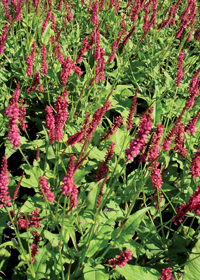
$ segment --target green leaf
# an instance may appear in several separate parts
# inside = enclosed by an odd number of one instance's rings
[[[83,272],[84,274],[84,279],[87,280],[106,280],[110,277],[109,276],[106,272],[104,266],[100,265],[98,265],[94,267],[93,267],[86,263],[84,266]]]
[[[149,208],[145,208],[138,211],[129,217],[125,224],[125,225],[119,236],[114,240],[111,243],[112,247],[119,247],[132,238],[136,229],[137,229],[145,214]],[[115,238],[115,230],[112,235],[113,238]],[[117,235],[119,234],[117,231]]]
[[[2,236],[4,228],[6,227],[6,223],[9,219],[9,217],[8,217],[6,212],[2,213],[1,212],[0,219],[0,240],[2,240]]]
[[[51,28],[51,23],[49,23],[46,28],[42,36],[42,40],[44,44],[47,44],[49,40],[50,36],[54,34],[53,30]]]
[[[69,234],[72,240],[74,247],[78,253],[77,243],[76,240],[75,231],[73,225],[74,224],[71,224],[66,218],[64,221],[64,228]],[[64,234],[66,234],[65,232]]]
[[[47,253],[47,248],[45,247],[39,249],[39,253],[35,256],[35,260],[33,264],[33,266],[35,273],[35,277],[34,279],[28,270],[29,274],[29,275],[28,279],[33,280],[31,279],[37,280],[41,279],[44,275],[46,271],[46,261],[48,258],[49,257]]]
[[[112,215],[110,218],[106,217],[105,217],[104,222],[99,224],[100,229],[97,233],[97,236],[90,242],[88,250],[86,255],[87,257],[91,257],[98,251],[102,250],[102,249],[107,247],[109,239],[110,239],[112,230],[114,226],[117,214],[113,211],[112,210]],[[106,216],[106,214],[104,215]]]
[[[195,247],[193,248],[188,260],[184,268],[183,280],[193,280],[200,279],[200,239],[195,245]]]
[[[125,279],[130,280],[158,280],[160,277],[161,276],[159,272],[156,270],[152,268],[138,266],[126,265],[125,267],[119,268],[118,266],[115,268],[121,275],[125,277]]]

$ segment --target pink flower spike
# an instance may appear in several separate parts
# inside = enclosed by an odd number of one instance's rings
[[[171,279],[172,273],[172,271],[170,267],[169,267],[165,269],[162,269],[162,276],[158,279],[161,280],[171,280],[172,278]]]
[[[47,182],[46,178],[41,175],[39,181],[39,191],[42,196],[43,200],[45,200],[44,196],[45,194],[45,196],[47,200],[48,201],[53,202],[55,198],[55,194],[54,194],[50,191],[50,187],[47,183]],[[41,191],[43,190],[43,192]],[[44,191],[44,195],[43,194]],[[42,187],[42,190],[41,189]]]
[[[42,69],[44,76],[46,76],[48,71],[48,65],[46,61],[46,57],[47,53],[46,48],[44,43],[41,48],[41,52],[42,64]]]
[[[187,125],[185,128],[185,132],[188,134],[189,133],[191,133],[191,135],[194,135],[196,131],[196,124],[199,117],[200,111],[199,109],[196,114]]]
[[[45,110],[47,114],[46,115],[46,119],[45,121],[47,126],[48,132],[48,134],[50,138],[50,143],[53,143],[55,140],[55,120],[53,115],[53,111],[51,107],[49,106],[47,106]]]
[[[121,256],[119,255],[118,254],[117,259],[111,259],[107,262],[111,265],[112,265],[112,268],[115,268],[117,264],[120,268],[123,267],[127,264],[128,261],[132,259],[132,254],[130,249],[125,250],[127,251],[122,251]]]
[[[36,89],[37,85],[39,85],[40,81],[40,75],[39,70],[35,72],[34,78],[31,85],[31,88],[29,88],[28,87],[27,92],[30,93],[32,92]]]
[[[95,26],[99,25],[98,24],[98,1],[94,1],[92,4],[92,21]]]
[[[70,207],[72,207],[76,208],[77,206],[77,196],[78,192],[77,187],[73,180],[73,177],[75,169],[74,164],[74,160],[75,158],[73,154],[71,154],[68,166],[67,174],[64,176],[63,181],[63,185],[61,186],[62,190],[61,192],[67,197],[71,196],[70,197]]]
[[[200,149],[198,149],[196,153],[195,151],[194,157],[192,159],[191,166],[190,168],[193,179],[194,180],[197,178],[195,177],[200,177]]]
[[[142,117],[139,125],[139,129],[136,135],[136,137],[130,144],[130,148],[125,150],[127,161],[129,160],[133,161],[134,160],[134,156],[140,153],[143,149],[146,142],[146,139],[151,130],[152,124],[153,126],[152,118],[152,114],[154,109],[152,105],[145,113]]]
[[[31,226],[37,228],[41,228],[41,227],[39,223],[40,217],[38,213],[39,210],[36,206],[36,210],[31,212],[32,216],[31,217],[31,223],[30,221]]]
[[[3,54],[4,50],[4,46],[7,38],[8,37],[8,33],[9,29],[8,24],[5,24],[3,28],[3,30],[2,34],[0,38],[0,55]]]
[[[28,76],[28,77],[32,76],[33,70],[32,70],[35,58],[36,46],[36,41],[34,41],[32,45],[31,53],[27,58],[27,62],[26,60],[27,66],[27,68],[26,72]]]
[[[20,91],[20,83],[18,82],[15,92],[14,92],[12,97],[8,106],[5,110],[5,115],[9,115],[9,128],[8,139],[11,143],[12,144],[14,149],[17,149],[20,145],[21,144],[20,139],[20,135],[17,123],[19,118],[18,97],[19,99]]]
[[[4,155],[2,159],[2,162],[0,174],[0,201],[4,203],[2,204],[0,204],[0,208],[3,208],[4,204],[8,205],[6,206],[11,206],[10,197],[8,193],[9,178],[8,175],[8,169],[6,156]]]
[[[109,167],[108,166],[109,162],[112,158],[114,153],[114,148],[116,144],[113,141],[110,145],[108,150],[106,154],[105,161],[101,163],[100,167],[98,168],[97,173],[95,177],[95,182],[97,182],[101,180],[105,175],[107,172]]]

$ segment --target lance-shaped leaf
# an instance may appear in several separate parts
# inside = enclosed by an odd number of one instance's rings
[[[149,208],[145,208],[143,209],[142,209],[133,214],[134,215],[129,216],[128,220],[125,221],[125,225],[122,230],[120,229],[115,230],[112,235],[112,237],[114,240],[110,242],[112,246],[113,247],[117,247],[122,246],[122,245],[133,237],[135,231],[138,227],[144,216]]]

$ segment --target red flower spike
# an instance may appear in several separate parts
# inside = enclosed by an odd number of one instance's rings
[[[171,280],[172,278],[171,279],[172,273],[172,271],[170,267],[169,267],[165,269],[162,269],[162,276],[158,279],[161,280]]]
[[[119,255],[118,254],[117,259],[111,259],[107,262],[111,265],[112,265],[112,268],[115,268],[117,264],[120,268],[126,265],[128,261],[132,259],[132,254],[130,249],[127,249],[127,250],[123,252],[123,250],[121,256]]]
[[[47,201],[53,202],[55,198],[55,194],[50,191],[50,187],[47,183],[47,182],[46,178],[41,175],[39,181],[39,191],[42,196],[43,200],[45,200],[43,193],[44,191],[44,193],[46,197]],[[43,190],[43,192],[41,191]],[[42,190],[41,189],[42,187]]]
[[[0,208],[4,208],[3,207],[5,203],[7,206],[11,206],[10,197],[8,193],[9,178],[8,175],[8,169],[6,156],[4,155],[2,159],[2,162],[0,176],[0,200],[3,204],[0,204]]]

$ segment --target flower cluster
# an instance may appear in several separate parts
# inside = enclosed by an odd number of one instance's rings
[[[65,175],[63,179],[63,183],[61,187],[62,189],[63,190],[61,192],[67,197],[71,196],[70,197],[70,207],[72,207],[76,208],[77,206],[77,196],[78,192],[77,187],[73,180],[74,171],[74,160],[75,158],[73,154],[71,154],[68,166],[67,174]]]
[[[0,55],[3,54],[4,50],[4,46],[7,38],[8,37],[8,33],[9,29],[8,24],[5,24],[3,28],[3,30],[2,34],[0,38]]]
[[[173,151],[177,151],[179,155],[180,155],[184,158],[186,158],[186,154],[188,153],[186,149],[186,148],[183,147],[184,141],[185,140],[184,133],[184,124],[182,123],[180,123],[178,128],[177,129],[175,135],[176,133],[175,142],[175,148],[174,146]]]
[[[33,70],[32,70],[35,58],[36,46],[36,40],[35,40],[32,45],[31,53],[27,58],[27,62],[26,60],[27,65],[27,69],[26,72],[29,77],[32,76],[33,72]]]
[[[190,96],[187,101],[186,103],[186,107],[187,109],[191,109],[192,108],[194,104],[194,100],[198,92],[199,84],[198,76],[200,72],[200,69],[199,69],[192,78],[191,82],[190,83],[189,92]]]
[[[86,51],[88,47],[88,37],[86,36],[83,40],[83,45],[80,50],[76,59],[77,64],[78,63],[82,62],[82,57]]]
[[[56,113],[57,114],[53,115],[53,111],[51,107],[49,106],[47,106],[45,110],[47,114],[46,115],[46,122],[45,120],[48,129],[48,133],[50,138],[50,143],[52,143],[57,140],[59,141],[62,139],[63,133],[63,129],[64,125],[67,120],[68,116],[68,110],[67,112],[68,105],[68,101],[67,97],[68,93],[67,90],[64,90],[62,100],[60,95],[57,95],[57,99],[54,105]]]
[[[185,128],[185,132],[188,134],[189,133],[191,133],[191,135],[194,135],[196,131],[196,124],[199,117],[200,111],[199,109],[196,114],[187,125]]]
[[[177,208],[176,209],[177,214],[176,215],[173,220],[174,224],[177,224],[177,222],[182,222],[185,218],[187,212],[191,212],[194,211],[196,216],[200,214],[200,184],[193,194],[190,198],[189,202],[185,203],[181,205]]]
[[[109,147],[108,152],[107,150],[106,156],[104,162],[103,161],[97,171],[97,173],[95,177],[95,182],[97,182],[101,180],[107,172],[108,170],[108,166],[109,162],[112,158],[114,153],[114,148],[116,144],[113,142],[112,142]]]
[[[38,245],[40,241],[41,235],[40,236],[36,230],[32,232],[33,238],[33,243],[31,247],[31,252],[32,262],[33,264],[35,260],[34,258],[39,252],[37,248],[38,248]]]
[[[80,77],[81,75],[81,69],[77,66],[75,66],[74,62],[69,57],[69,55],[66,60],[62,65],[62,71],[60,75],[60,79],[63,87],[65,87],[69,76],[70,76],[71,72],[71,70],[72,70],[78,74]]]
[[[14,92],[12,97],[7,108],[5,110],[5,115],[9,115],[9,128],[8,139],[11,143],[12,144],[14,149],[17,149],[20,145],[21,144],[20,139],[20,135],[17,123],[19,118],[20,112],[19,114],[18,99],[20,95],[20,83],[18,82],[15,92]]]
[[[90,141],[92,137],[93,133],[98,125],[99,125],[106,111],[108,111],[111,105],[111,103],[108,99],[104,104],[103,107],[99,107],[95,113],[94,112],[93,118],[86,133],[87,137],[86,135],[88,141]]]
[[[48,24],[48,21],[51,15],[51,11],[48,11],[44,20],[42,24],[42,35],[44,33]]]
[[[151,130],[152,124],[153,126],[152,117],[153,107],[150,107],[147,111],[142,117],[139,125],[139,129],[137,133],[137,137],[130,143],[130,148],[125,150],[127,158],[127,162],[129,160],[133,161],[134,160],[134,156],[140,153],[143,149],[146,142],[146,139]]]
[[[172,271],[170,267],[169,267],[165,269],[162,269],[162,276],[158,279],[161,280],[171,280],[172,278],[171,279],[172,273]]]
[[[3,207],[5,203],[7,206],[11,206],[10,197],[8,193],[9,178],[8,175],[8,169],[6,156],[4,155],[2,159],[2,162],[0,176],[0,200],[3,204],[0,204],[0,208],[4,208]]]
[[[94,1],[92,5],[92,19],[91,20],[96,27],[98,24],[98,1]]]
[[[50,187],[47,183],[47,182],[46,178],[41,175],[39,181],[39,191],[42,196],[42,197],[44,201],[46,196],[47,201],[53,202],[55,198],[55,194],[50,191]]]
[[[34,78],[31,85],[31,88],[29,88],[28,87],[27,92],[30,93],[32,92],[36,89],[37,85],[39,85],[40,81],[40,74],[39,70],[35,72]]]
[[[111,138],[112,136],[118,129],[121,125],[123,121],[123,117],[121,115],[117,117],[116,117],[114,122],[107,132],[100,138],[100,141],[104,140],[104,141]]]
[[[46,56],[47,54],[45,44],[43,44],[41,48],[41,52],[42,64],[42,68],[44,76],[46,76],[48,71],[48,66],[46,60]]]
[[[198,149],[197,152],[194,153],[194,157],[192,159],[191,166],[190,168],[192,176],[195,181],[196,177],[200,177],[200,149]]]
[[[111,259],[107,262],[111,265],[112,265],[112,268],[115,268],[117,264],[120,268],[126,265],[128,261],[132,259],[132,254],[130,249],[125,250],[127,251],[122,251],[121,256],[119,255],[117,255],[117,259]]]
[[[105,66],[105,62],[104,58],[105,52],[102,46],[100,49],[99,60],[98,58],[98,63],[95,70],[95,78],[92,79],[90,83],[91,86],[94,82],[94,80],[96,85],[99,79],[102,82],[106,80],[104,72]]]
[[[165,139],[163,145],[163,150],[165,151],[170,149],[171,142],[173,138],[177,132],[177,130],[180,124],[184,114],[186,110],[186,106],[185,106],[182,111],[178,118],[177,118],[175,123],[173,127],[170,131],[166,138]]]
[[[74,146],[72,145],[74,145],[78,142],[80,142],[83,138],[85,134],[88,127],[89,122],[90,122],[89,118],[91,114],[92,113],[87,113],[86,118],[86,120],[84,121],[82,129],[70,137],[69,137],[68,141],[68,145]]]

